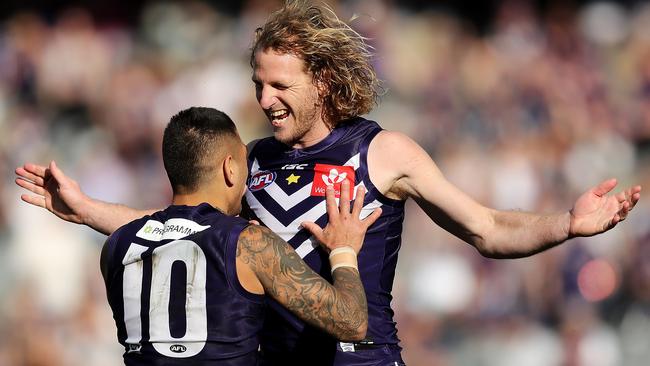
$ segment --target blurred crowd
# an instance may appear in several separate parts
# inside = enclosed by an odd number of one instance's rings
[[[225,14],[205,2],[147,2],[135,24],[106,22],[82,7],[70,7],[53,16],[18,10],[0,23],[0,166],[5,173],[0,182],[0,365],[119,365],[122,353],[105,295],[98,264],[104,237],[85,227],[64,223],[49,214],[20,201],[20,190],[13,184],[13,169],[27,161],[46,164],[53,159],[92,197],[142,208],[164,207],[171,197],[160,154],[162,130],[173,113],[193,105],[210,106],[225,111],[235,120],[245,141],[270,135],[268,125],[256,102],[247,58],[253,32],[278,5],[279,1],[248,0],[236,14]],[[376,48],[375,65],[385,88],[380,104],[369,116],[387,129],[403,131],[421,144],[431,155],[448,179],[480,202],[494,208],[553,213],[568,210],[579,194],[607,177],[618,177],[620,187],[638,183],[650,189],[650,4],[640,2],[624,7],[617,3],[591,2],[583,6],[553,5],[542,13],[525,1],[500,1],[488,28],[481,32],[460,17],[436,8],[412,11],[390,0],[327,2]],[[410,365],[491,365],[563,366],[647,365],[650,356],[650,200],[645,196],[626,221],[602,236],[577,239],[533,257],[516,260],[489,260],[436,226],[414,203],[408,205],[393,302],[406,362]]]

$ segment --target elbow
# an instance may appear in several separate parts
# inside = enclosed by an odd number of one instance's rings
[[[355,330],[352,334],[352,338],[349,340],[356,341],[361,341],[365,339],[367,334],[368,323],[366,318],[366,321],[358,327]]]
[[[481,256],[492,259],[499,259],[503,258],[503,254],[500,249],[499,246],[489,242],[483,234],[483,236],[477,235],[473,235],[468,242],[478,251]]]
[[[489,245],[484,239],[479,242],[474,242],[474,246],[480,254],[482,256],[486,258],[495,259],[501,259],[508,258],[502,252],[498,246],[493,245]]]
[[[367,311],[368,310],[356,313],[352,316],[348,317],[346,320],[339,324],[338,331],[339,334],[334,335],[338,338],[343,341],[355,342],[364,340],[366,338],[368,327],[368,318]]]
[[[337,334],[337,338],[343,341],[354,342],[361,341],[366,338],[368,324],[366,320],[366,322],[362,324],[355,327],[347,328],[339,333],[341,334]]]

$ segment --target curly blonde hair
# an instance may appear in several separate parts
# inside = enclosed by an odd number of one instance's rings
[[[310,5],[304,0],[288,0],[282,8],[271,14],[265,24],[256,30],[254,43],[251,50],[250,65],[255,68],[255,52],[260,51],[272,50],[285,54],[295,55],[304,61],[306,70],[311,73],[314,82],[325,86],[321,96],[323,104],[323,119],[333,127],[339,122],[353,117],[369,113],[377,103],[381,89],[380,82],[371,64],[372,47],[365,42],[368,40],[338,18],[331,8],[325,4],[319,5]]]

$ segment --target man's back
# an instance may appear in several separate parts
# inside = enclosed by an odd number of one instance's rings
[[[218,361],[220,365],[251,365],[257,362],[258,334],[264,314],[264,297],[247,292],[239,283],[235,266],[237,242],[240,233],[248,224],[245,220],[226,216],[206,203],[195,207],[185,206],[173,206],[123,226],[109,238],[102,254],[102,270],[106,282],[107,294],[118,330],[118,339],[125,347],[124,359],[127,365],[167,365],[186,364],[189,360],[194,366]]]

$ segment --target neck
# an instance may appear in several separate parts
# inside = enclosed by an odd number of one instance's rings
[[[329,125],[322,121],[313,125],[310,130],[306,133],[297,141],[290,146],[295,149],[301,149],[316,145],[327,137],[331,132],[333,128],[329,127]]]
[[[186,194],[174,194],[172,200],[172,205],[178,205],[197,206],[203,203],[208,203],[213,207],[227,214],[231,211],[230,207],[227,202],[223,194],[217,194],[210,192],[199,191],[194,193]]]

